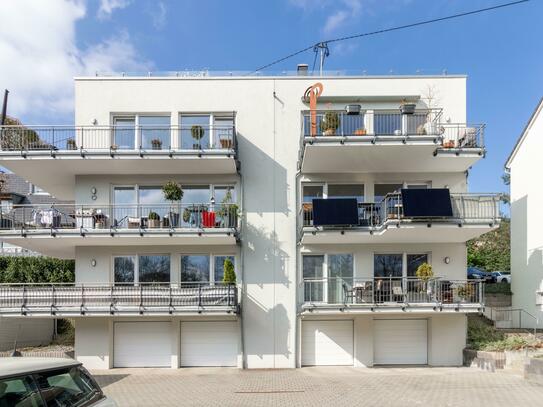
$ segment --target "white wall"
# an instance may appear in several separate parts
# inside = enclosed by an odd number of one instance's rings
[[[543,114],[541,110],[535,118],[511,163],[511,263],[513,302],[513,308],[521,308],[538,317],[539,321],[543,321],[543,308],[536,306],[536,290],[543,290],[543,219],[541,215],[543,206],[543,190],[541,186],[540,177],[543,172],[543,161],[540,156],[543,149]],[[531,327],[535,324],[532,319],[523,317],[523,325]]]

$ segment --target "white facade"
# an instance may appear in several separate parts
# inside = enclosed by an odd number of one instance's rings
[[[541,230],[543,223],[539,214],[540,209],[543,205],[543,193],[534,179],[534,175],[543,172],[543,165],[539,157],[539,152],[543,145],[543,101],[540,101],[521,135],[506,164],[506,168],[510,173],[511,207],[511,269],[513,300],[513,308],[520,308],[536,317],[539,321],[543,321],[543,237]],[[523,327],[535,327],[535,322],[534,318],[527,317],[522,320]]]
[[[110,368],[120,366],[234,366],[250,368],[291,368],[315,364],[369,366],[380,363],[447,365],[461,365],[466,336],[466,312],[477,312],[482,306],[482,294],[471,292],[477,300],[461,302],[452,296],[453,284],[466,278],[466,241],[497,226],[496,202],[462,197],[460,203],[478,206],[474,216],[465,216],[466,208],[454,208],[456,222],[419,222],[384,216],[374,229],[310,230],[301,218],[306,185],[320,185],[328,195],[332,185],[363,185],[363,202],[376,202],[381,185],[416,185],[463,194],[467,193],[467,169],[484,155],[483,145],[466,144],[466,137],[476,131],[466,125],[466,78],[462,76],[408,77],[199,77],[95,77],[75,79],[75,122],[77,126],[74,151],[4,155],[3,164],[63,199],[75,199],[76,208],[105,207],[114,203],[115,188],[157,186],[173,179],[187,189],[190,185],[231,186],[241,211],[241,225],[237,235],[226,230],[215,233],[178,233],[110,230],[84,231],[82,227],[45,233],[30,228],[25,236],[6,233],[6,240],[51,254],[76,259],[76,283],[86,285],[115,282],[115,258],[120,256],[141,263],[140,256],[159,255],[169,258],[169,283],[182,283],[182,256],[193,255],[218,256],[230,256],[234,259],[242,313],[181,312],[176,315],[118,314],[101,311],[100,315],[81,314],[76,317],[76,355],[88,368]],[[375,278],[375,255],[400,255],[400,279],[410,277],[407,264],[412,254],[422,255],[447,285],[416,291],[433,299],[450,289],[451,299],[445,305],[403,306],[396,297],[392,301],[379,300],[375,308],[343,307],[328,300],[327,306],[308,304],[304,296],[304,256],[322,256],[326,274],[330,255],[346,254],[352,265],[350,280]],[[184,115],[234,116],[239,166],[230,156],[187,156],[157,152],[127,155],[108,145],[108,134],[98,130],[126,117],[162,116],[172,126],[182,126]],[[405,133],[365,139],[347,138],[321,146],[300,139],[303,112],[310,108],[302,95],[318,80],[324,87],[317,109],[342,110],[351,102],[363,106],[367,134],[378,134],[379,122],[392,114],[395,121],[401,100],[413,101],[420,110],[440,108],[439,127],[435,135],[403,128]],[[418,342],[411,348],[394,348],[407,328]],[[177,150],[182,142],[172,135],[170,150]],[[157,345],[161,349],[142,356],[143,349]],[[395,356],[407,352],[415,352],[413,360]],[[382,336],[394,335],[397,342],[381,342]],[[456,139],[446,139],[453,129]],[[489,211],[480,215],[481,204]],[[429,88],[434,95],[425,100]]]

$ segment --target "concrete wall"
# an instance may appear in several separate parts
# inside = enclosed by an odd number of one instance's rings
[[[540,157],[543,150],[543,115],[540,111],[527,131],[526,135],[511,163],[511,263],[513,302],[513,308],[521,308],[534,315],[543,322],[543,309],[536,306],[536,290],[543,290],[543,219],[541,212],[543,205],[543,189],[539,180],[539,175],[543,173],[543,162]],[[534,321],[528,318],[523,318],[523,325],[533,327]]]
[[[46,318],[41,319],[37,318],[22,318],[0,317],[0,351],[8,350],[12,350],[16,339],[18,347],[35,346],[39,346],[48,345],[53,338],[54,332],[54,320]]]

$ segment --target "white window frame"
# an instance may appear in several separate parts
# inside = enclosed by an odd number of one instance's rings
[[[116,284],[115,277],[115,258],[128,257],[132,257],[135,259],[134,264],[135,269],[134,270],[134,286],[139,285],[139,270],[140,256],[168,256],[170,260],[170,269],[169,271],[170,279],[169,283],[172,284],[172,257],[171,253],[158,253],[152,252],[154,253],[139,253],[133,254],[135,253],[123,254],[112,254],[111,271],[111,279],[113,284]]]
[[[234,258],[234,270],[237,278],[238,272],[236,255],[231,253],[181,253],[179,261],[179,282],[182,284],[186,282],[182,278],[182,261],[183,257],[194,256],[207,256],[209,259],[209,281],[210,286],[223,281],[215,282],[215,257],[224,257],[228,256]]]
[[[324,256],[323,265],[323,275],[321,278],[323,281],[323,298],[322,303],[328,303],[328,282],[330,278],[329,273],[329,256],[340,255],[350,255],[352,258],[353,269],[352,270],[352,276],[353,282],[355,278],[356,262],[356,256],[351,252],[336,252],[326,253],[319,252],[315,253],[302,253],[301,266],[300,268],[301,272],[301,281],[305,281],[303,274],[303,256]]]
[[[140,116],[147,116],[166,117],[170,118],[170,122],[169,126],[172,127],[171,120],[171,113],[158,112],[156,113],[121,113],[117,114],[113,113],[111,115],[111,122],[113,126],[116,126],[116,120],[123,120],[134,119],[134,134],[135,138],[134,143],[134,150],[139,150],[141,146],[141,139]],[[113,145],[114,137],[114,130],[111,135],[110,145]],[[170,131],[170,146],[174,145],[173,144],[172,135],[172,131]]]
[[[372,278],[375,278],[375,272],[374,263],[376,255],[383,255],[402,254],[402,274],[401,278],[409,278],[407,275],[407,255],[426,255],[428,260],[428,264],[432,266],[432,253],[422,250],[411,250],[407,251],[401,250],[393,250],[389,251],[376,251],[372,253]]]
[[[209,116],[208,129],[209,127],[209,145],[204,148],[212,149],[216,146],[215,142],[220,140],[215,140],[215,130],[214,132],[215,119],[231,119],[235,124],[235,116],[232,112],[230,115],[228,113],[212,112],[178,112],[178,124],[181,128],[182,124],[182,116],[198,116],[202,117],[205,116]]]

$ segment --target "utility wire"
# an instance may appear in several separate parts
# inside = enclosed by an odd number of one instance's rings
[[[410,28],[429,24],[476,14],[516,5],[530,1],[531,0],[520,0],[489,7],[456,14],[438,18],[416,22],[404,25],[354,35],[336,38],[320,42],[312,45],[269,63],[258,68],[249,74],[250,75],[256,73],[293,57],[314,48],[318,44],[322,43],[326,44],[336,42],[375,35]]]

